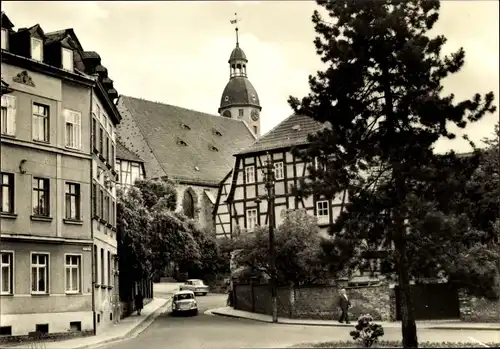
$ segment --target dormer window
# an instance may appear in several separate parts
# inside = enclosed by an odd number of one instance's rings
[[[73,71],[74,67],[73,56],[73,51],[69,49],[65,48],[62,48],[62,68],[69,71]]]
[[[38,61],[42,61],[43,59],[43,42],[42,40],[38,38],[32,37],[31,40],[31,58]]]
[[[1,36],[0,40],[1,44],[1,49],[7,50],[8,48],[8,30],[4,28],[2,28],[1,31]]]

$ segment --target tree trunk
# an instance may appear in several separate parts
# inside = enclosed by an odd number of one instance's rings
[[[403,348],[418,348],[417,330],[411,296],[410,283],[408,272],[408,262],[407,258],[405,233],[404,228],[402,234],[399,235],[396,243],[396,247],[398,258],[398,263],[397,267],[400,297],[400,307],[402,323]]]

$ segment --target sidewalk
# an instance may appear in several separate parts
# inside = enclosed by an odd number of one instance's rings
[[[155,298],[150,302],[144,306],[140,316],[137,316],[136,313],[125,318],[118,323],[108,326],[100,333],[94,336],[81,337],[57,341],[45,341],[43,348],[50,349],[77,349],[96,348],[105,344],[135,337],[153,323],[155,319],[168,309],[171,300],[170,296],[168,299],[164,298]],[[29,343],[23,343],[19,345],[12,346],[9,348],[32,348]]]
[[[472,323],[462,322],[459,320],[438,320],[434,321],[417,321],[417,327],[420,329],[431,329],[454,330],[487,330],[500,331],[500,323]],[[246,319],[271,323],[272,319],[270,315],[260,314],[240,310],[236,310],[230,307],[222,307],[207,311],[208,314]],[[283,324],[314,326],[327,326],[348,327],[352,327],[354,323],[348,324],[340,323],[337,321],[329,320],[292,319],[280,317],[278,319],[278,323]],[[376,323],[381,325],[386,328],[401,328],[401,322],[397,321],[393,322],[376,321]]]

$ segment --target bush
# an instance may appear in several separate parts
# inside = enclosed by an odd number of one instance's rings
[[[362,315],[358,318],[358,322],[355,327],[356,331],[351,331],[350,334],[354,340],[359,342],[365,347],[371,347],[374,343],[378,342],[378,338],[384,335],[384,331],[381,325],[375,324],[373,323],[373,319],[371,315],[367,314],[366,315]]]

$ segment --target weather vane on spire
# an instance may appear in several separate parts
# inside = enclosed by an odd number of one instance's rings
[[[237,13],[235,13],[235,18],[229,22],[231,22],[231,24],[235,24],[236,40],[236,45],[239,46],[238,31],[238,22],[242,20],[237,17]]]

